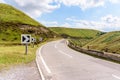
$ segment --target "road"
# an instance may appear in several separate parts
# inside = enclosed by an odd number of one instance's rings
[[[38,64],[41,69],[42,76],[48,79],[49,80],[120,80],[120,64],[115,63],[107,61],[90,56],[73,50],[68,47],[65,40],[58,40],[60,41],[56,41],[50,42],[40,48],[37,52],[37,56],[39,56],[37,60],[38,60]]]

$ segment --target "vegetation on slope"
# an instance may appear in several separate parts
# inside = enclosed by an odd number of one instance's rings
[[[100,31],[89,29],[82,29],[68,28],[54,27],[50,28],[51,30],[58,34],[59,34],[64,37],[65,35],[70,37],[81,38],[95,38],[95,37],[100,35],[101,34]]]
[[[54,35],[54,33],[45,27],[41,24],[31,18],[22,12],[15,8],[9,5],[0,3],[0,44],[9,43],[20,43],[21,34],[33,34],[31,35],[37,38],[43,37],[44,39],[49,37],[53,37]]]
[[[100,37],[94,40],[85,46],[83,47],[87,48],[85,47],[90,46],[90,49],[92,49],[104,51],[113,53],[117,53],[120,54],[120,31],[116,31],[114,32],[110,32],[104,35],[103,35]]]
[[[88,29],[80,29],[64,28],[55,27],[57,28],[52,27],[54,28],[50,28],[51,30],[58,34],[59,34],[64,37],[69,37],[70,39],[68,40],[74,44],[74,45],[79,46],[84,48],[88,48],[88,45],[90,49],[93,50],[97,50],[113,53],[120,54],[120,31],[116,31],[107,33],[94,30]]]
[[[88,29],[82,29],[68,28],[54,27],[53,27],[49,29],[56,33],[60,35],[65,38],[69,38],[71,42],[75,44],[76,45],[77,45],[81,47],[88,43],[92,40],[100,36],[101,35],[105,34],[104,33],[96,30]]]
[[[1,48],[0,53],[0,69],[4,68],[9,67],[9,66],[15,64],[13,65],[19,64],[23,63],[22,64],[28,63],[34,60],[36,55],[35,53],[38,47],[35,46],[35,48],[30,47],[32,46],[27,47],[29,48],[28,53],[28,55],[24,55],[25,51],[25,47],[23,46],[0,46],[0,50]]]
[[[4,4],[0,3],[0,23],[7,23],[7,22],[11,23],[9,22],[14,23],[26,24],[36,26],[41,25],[42,27],[42,25],[28,16],[22,12],[15,8],[6,4]]]

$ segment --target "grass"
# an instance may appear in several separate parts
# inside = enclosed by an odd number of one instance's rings
[[[120,31],[116,31],[114,32],[110,32],[104,35],[103,35],[100,37],[94,40],[85,46],[84,45],[85,49],[87,46],[92,46],[89,48],[94,49],[96,49],[101,51],[105,51],[113,53],[120,54]]]
[[[81,29],[69,28],[57,27],[53,27],[49,29],[56,33],[64,36],[65,35],[70,37],[79,38],[95,38],[95,37],[100,35],[102,33],[100,31],[89,29]]]
[[[69,38],[69,39],[73,44],[81,47],[85,45],[94,39],[104,34],[105,33],[96,30],[88,29],[80,29],[70,28],[56,27],[51,27],[50,30],[51,30],[57,34],[58,34],[65,38]]]
[[[18,42],[21,38],[21,31],[18,29],[14,30],[14,31],[10,28],[5,28],[7,29],[2,29],[2,31],[0,33],[0,43],[9,42]]]
[[[80,47],[83,47],[84,46],[91,41],[93,40],[91,39],[69,39],[69,40],[71,43]]]
[[[19,10],[7,4],[0,3],[0,22],[9,22],[16,23],[27,24],[35,26],[41,25],[41,24],[31,18]]]
[[[11,43],[15,44],[13,43],[17,44],[16,43],[20,44],[21,34],[30,34],[34,37],[35,37],[39,39],[40,37],[45,38],[43,39],[50,37],[48,38],[54,37],[55,34],[43,25],[40,23],[36,21],[21,11],[7,4],[0,3],[0,44],[4,43],[7,44]]]
[[[107,33],[98,31],[97,30],[85,29],[81,29],[67,28],[57,27],[54,27],[50,28],[52,31],[62,36],[63,37],[68,38],[70,42],[71,41],[74,45],[79,46],[85,48],[87,48],[89,46],[90,49],[103,51],[117,54],[120,54],[120,31],[116,31]]]
[[[0,46],[0,69],[2,69],[4,67],[8,67],[9,65],[13,65],[23,63],[28,63],[34,60],[36,55],[36,51],[37,47],[35,45],[35,48],[32,48],[30,45],[28,48],[28,55],[25,55],[25,46]]]
[[[60,38],[56,38],[52,39],[54,38],[50,38],[48,39],[44,42],[43,42],[37,46],[36,44],[33,49],[31,44],[30,46],[29,44],[28,51],[28,55],[25,55],[25,46],[23,45],[15,45],[17,46],[14,45],[10,46],[12,45],[8,46],[4,45],[0,45],[0,70],[4,68],[6,68],[12,65],[25,64],[30,62],[34,60],[35,60],[36,55],[36,51],[38,48],[39,47],[44,44],[51,41],[56,40],[62,39]]]

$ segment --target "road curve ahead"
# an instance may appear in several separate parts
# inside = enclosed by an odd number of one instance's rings
[[[46,80],[120,80],[120,64],[118,64],[111,62],[107,61],[92,57],[82,53],[75,51],[71,49],[66,45],[66,41],[64,40],[58,40],[60,41],[56,41],[50,42],[40,48],[37,52],[37,56],[40,56],[38,57],[37,58],[39,67],[41,68],[42,75],[43,77],[48,76],[47,78],[49,78]]]

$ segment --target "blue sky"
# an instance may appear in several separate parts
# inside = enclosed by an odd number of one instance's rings
[[[48,27],[55,27],[57,26],[62,27],[79,28],[86,28],[99,30],[104,31],[116,31],[120,30],[120,0],[11,0],[0,0],[0,3],[4,3],[9,4],[21,10],[36,20],[40,22],[44,25]]]

